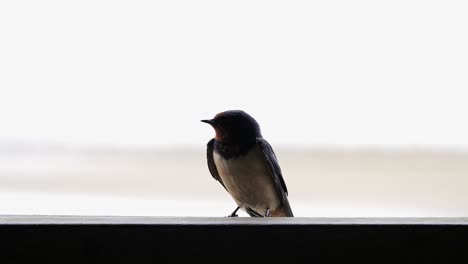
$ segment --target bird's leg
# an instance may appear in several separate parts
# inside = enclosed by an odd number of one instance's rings
[[[271,212],[269,208],[268,207],[265,213],[264,217],[271,217]]]
[[[241,208],[239,206],[229,215],[227,216],[230,217],[238,217],[237,213],[236,215],[237,211]]]

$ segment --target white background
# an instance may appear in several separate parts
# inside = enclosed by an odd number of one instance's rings
[[[277,153],[288,188],[290,201],[296,216],[468,216],[468,121],[468,1],[188,1],[0,1],[0,201],[0,214],[55,214],[225,216],[235,208],[234,201],[210,175],[206,166],[205,144],[213,135],[213,129],[199,121],[226,109],[244,109],[260,122],[263,133]]]
[[[0,2],[0,141],[49,141],[79,144],[110,144],[156,146],[163,145],[202,145],[214,133],[199,121],[227,109],[244,109],[260,121],[265,136],[276,145],[409,146],[448,147],[468,147],[467,102],[468,72],[468,5],[465,1],[172,1],[4,1]]]

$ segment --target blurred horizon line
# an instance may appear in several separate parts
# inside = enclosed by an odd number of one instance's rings
[[[178,143],[172,144],[130,144],[108,143],[95,143],[73,142],[46,140],[10,140],[0,139],[0,151],[7,150],[25,151],[29,150],[46,151],[84,151],[88,150],[129,151],[197,151],[201,148],[205,148],[208,138],[198,144],[182,144]],[[455,152],[468,153],[468,147],[460,145],[441,145],[395,144],[300,144],[275,144],[273,140],[271,143],[274,149],[292,151],[335,151],[354,152],[352,151],[367,152],[379,151],[386,152]]]

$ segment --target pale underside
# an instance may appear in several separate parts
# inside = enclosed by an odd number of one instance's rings
[[[278,208],[281,204],[277,189],[275,185],[269,170],[265,162],[264,155],[258,146],[254,146],[247,154],[243,156],[226,160],[222,158],[215,150],[214,153],[214,163],[225,187],[229,193],[240,207],[245,210],[249,207],[260,214],[264,215],[267,209],[274,210]]]

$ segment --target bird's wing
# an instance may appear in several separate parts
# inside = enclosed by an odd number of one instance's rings
[[[215,164],[213,155],[214,151],[214,144],[215,140],[214,138],[210,140],[207,145],[207,161],[209,170],[211,174],[214,179],[221,183],[222,186],[226,189],[218,172]]]
[[[264,139],[258,136],[257,140],[257,144],[260,148],[263,153],[264,159],[270,172],[270,174],[274,182],[278,192],[279,193],[286,210],[288,214],[292,216],[292,212],[287,196],[288,193],[286,185],[282,175],[281,169],[278,162],[277,158],[272,148],[268,142]]]

